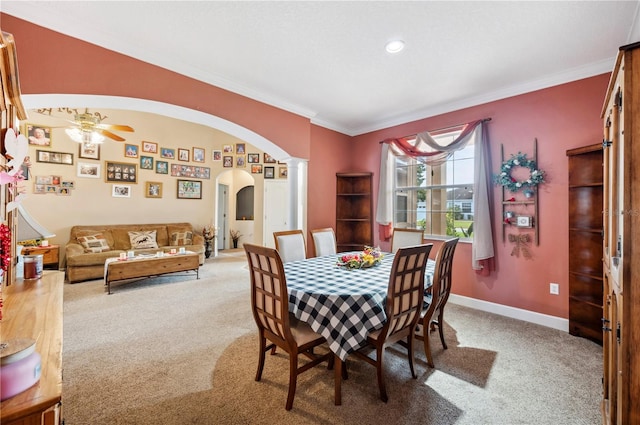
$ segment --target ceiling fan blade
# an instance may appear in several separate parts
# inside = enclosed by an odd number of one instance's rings
[[[108,124],[97,124],[95,127],[100,129],[107,130],[123,131],[130,132],[134,132],[134,129],[131,127],[126,125]]]
[[[96,128],[95,131],[99,133],[116,141],[120,142],[125,141],[125,139],[107,130]]]

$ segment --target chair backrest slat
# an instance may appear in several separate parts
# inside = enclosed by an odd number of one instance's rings
[[[436,311],[447,302],[451,291],[453,259],[455,251],[459,238],[453,238],[444,242],[436,254],[432,290],[432,301],[429,310]]]

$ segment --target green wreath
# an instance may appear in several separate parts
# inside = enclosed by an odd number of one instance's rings
[[[526,154],[518,152],[502,164],[500,173],[494,176],[494,183],[500,185],[513,193],[517,192],[521,189],[535,187],[539,184],[544,182],[544,171],[538,169],[535,161],[527,158]],[[511,176],[512,169],[519,166],[528,168],[530,171],[530,175],[528,179],[521,181],[517,180]]]

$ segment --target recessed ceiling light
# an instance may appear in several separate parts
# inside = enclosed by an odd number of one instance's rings
[[[388,53],[398,53],[404,49],[405,43],[404,41],[400,40],[391,40],[393,41],[389,41],[386,45],[385,48]]]

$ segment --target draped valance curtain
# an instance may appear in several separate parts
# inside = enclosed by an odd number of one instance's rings
[[[489,198],[489,186],[490,182],[488,170],[488,142],[484,123],[489,120],[479,120],[464,125],[461,134],[446,146],[440,145],[427,131],[419,133],[413,138],[406,137],[397,139],[386,139],[381,145],[380,181],[376,214],[376,221],[382,227],[385,234],[390,234],[393,223],[394,175],[395,156],[409,156],[427,165],[434,166],[444,163],[455,151],[461,150],[473,141],[474,149],[474,228],[472,235],[472,267],[476,270],[488,272],[487,266],[490,259],[494,257],[493,239],[491,225]]]

